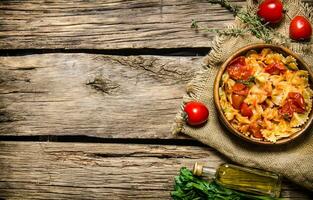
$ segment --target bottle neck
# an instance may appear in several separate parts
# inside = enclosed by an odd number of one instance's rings
[[[202,176],[204,175],[209,178],[215,178],[216,170],[215,168],[214,168],[203,166],[203,164],[199,163],[196,162],[194,165],[193,170],[193,174],[197,176]]]
[[[211,178],[215,178],[216,173],[216,169],[214,168],[204,166],[203,169],[203,173],[202,171],[203,175],[209,176]]]

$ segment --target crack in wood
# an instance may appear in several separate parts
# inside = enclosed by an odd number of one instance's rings
[[[13,70],[24,71],[28,71],[36,69],[36,67],[18,67],[20,68],[16,68],[8,69],[9,70]]]
[[[80,151],[55,151],[51,152],[47,151],[43,151],[49,155],[53,155],[57,157],[57,160],[75,160],[79,159],[81,160],[98,159],[113,158],[130,157],[137,157],[146,158],[144,157],[163,159],[169,159],[173,158],[177,159],[179,158],[190,159],[194,159],[193,157],[186,155],[181,155],[162,152],[158,153],[146,152],[142,151],[142,152],[138,151],[129,153],[122,152],[124,153],[87,153]]]
[[[137,69],[142,70],[148,74],[155,79],[160,81],[164,80],[168,81],[170,79],[174,80],[177,83],[186,82],[190,80],[193,75],[194,74],[189,72],[191,71],[184,71],[180,70],[180,68],[176,63],[169,61],[165,63],[160,61],[159,59],[155,57],[151,57],[147,58],[140,56],[130,56],[126,57],[110,57],[111,60],[120,64],[124,66],[127,66],[133,69]]]
[[[5,92],[0,93],[1,95],[12,94],[20,93],[23,94],[43,94],[48,92],[46,91],[34,91],[20,90],[12,90],[14,91]]]

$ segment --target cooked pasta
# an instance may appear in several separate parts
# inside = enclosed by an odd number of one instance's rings
[[[308,119],[312,106],[312,98],[313,92],[310,87],[309,82],[309,73],[305,70],[299,70],[297,60],[291,56],[285,56],[268,48],[264,48],[261,52],[250,51],[244,56],[240,56],[231,61],[223,74],[219,90],[220,104],[226,118],[235,129],[245,135],[255,139],[269,141],[275,143],[278,139],[286,138],[299,131]]]

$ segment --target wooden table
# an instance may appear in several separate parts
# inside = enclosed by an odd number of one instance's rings
[[[191,167],[195,161],[206,162],[211,166],[216,166],[228,160],[214,150],[184,136],[176,137],[170,134],[171,125],[184,93],[185,85],[201,67],[202,57],[209,52],[214,33],[197,33],[189,28],[191,20],[195,19],[211,28],[223,28],[234,19],[229,12],[217,5],[212,5],[203,0],[143,0],[131,1],[109,0],[1,0],[0,5],[0,174],[0,198],[8,199],[169,199],[174,177],[182,166]],[[282,196],[288,199],[311,199],[313,194],[286,181],[283,186]],[[238,5],[242,5],[244,0],[232,1]]]

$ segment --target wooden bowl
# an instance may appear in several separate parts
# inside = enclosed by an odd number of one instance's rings
[[[220,104],[219,93],[219,89],[222,76],[228,65],[228,63],[238,56],[244,55],[250,50],[254,50],[259,51],[264,48],[269,48],[284,55],[284,56],[291,55],[297,59],[298,67],[300,69],[307,70],[309,73],[309,83],[312,90],[313,76],[312,71],[306,63],[297,55],[288,49],[280,46],[268,44],[253,44],[255,45],[250,45],[242,48],[237,51],[233,54],[224,62],[219,71],[215,79],[214,86],[214,102],[217,109],[219,118],[229,131],[239,137],[245,140],[256,144],[269,145],[274,145],[287,143],[293,141],[301,135],[308,129],[312,122],[313,118],[312,109],[309,115],[309,120],[303,125],[301,130],[291,135],[290,137],[281,139],[276,141],[276,143],[260,140],[254,139],[241,133],[234,128],[226,118],[223,112]]]

